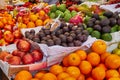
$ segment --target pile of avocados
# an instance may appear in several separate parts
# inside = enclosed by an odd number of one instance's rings
[[[104,13],[100,15],[95,13],[91,16],[86,16],[84,20],[84,21],[86,25],[86,31],[87,29],[89,33],[92,37],[96,37],[97,39],[101,39],[107,41],[111,41],[112,40],[112,36],[113,35],[109,34],[120,30],[120,20],[119,13],[118,12],[114,13],[109,11],[105,11]]]

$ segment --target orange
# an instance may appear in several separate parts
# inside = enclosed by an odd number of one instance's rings
[[[43,24],[45,25],[52,20],[49,19],[46,19],[46,21],[45,19]]]
[[[109,79],[107,80],[120,80],[120,78],[118,77],[113,77]]]
[[[27,27],[30,28],[34,28],[35,26],[34,22],[28,22]]]
[[[46,72],[39,72],[37,73],[36,73],[34,77],[40,79],[42,78],[45,73]]]
[[[39,80],[57,80],[57,78],[54,74],[50,73],[47,73],[43,75],[42,79]]]
[[[31,78],[33,79],[29,79],[32,80],[40,80],[37,78]]]
[[[79,68],[74,66],[71,66],[67,68],[66,71],[69,75],[75,78],[78,78],[81,73],[80,72]]]
[[[66,71],[67,67],[63,67],[63,71]]]
[[[32,14],[28,17],[31,19],[29,20],[34,22],[38,19],[37,15]]]
[[[107,69],[105,65],[105,64],[102,63],[100,64],[96,67],[100,67],[103,68],[106,72]]]
[[[27,25],[23,23],[18,23],[18,28],[21,28],[19,29],[23,28],[27,28]]]
[[[62,80],[77,80],[73,77],[67,77]]]
[[[69,77],[69,74],[65,72],[60,73],[57,77],[57,80],[62,80],[67,77]]]
[[[7,22],[6,18],[2,18],[2,22],[3,24],[7,24]]]
[[[120,75],[120,66],[118,70],[118,71]]]
[[[92,77],[96,80],[104,80],[105,76],[105,70],[104,69],[100,67],[97,67],[93,69],[92,72]]]
[[[91,66],[90,62],[86,61],[82,61],[79,66],[80,70],[82,74],[89,74],[90,73],[92,69],[92,64]]]
[[[42,26],[43,25],[43,21],[39,19],[35,21],[35,25],[38,26]]]
[[[85,76],[83,74],[79,74],[81,75],[76,79],[79,80],[85,80]]]
[[[87,53],[83,50],[77,50],[75,53],[79,55],[81,60],[85,60],[87,57]]]
[[[106,78],[108,79],[114,77],[119,77],[119,72],[116,70],[107,70],[106,73]]]
[[[79,56],[77,55],[79,54],[73,53],[72,53],[68,55],[68,64],[72,66],[78,66],[80,64],[81,60]]]
[[[23,70],[19,72],[16,74],[16,75],[14,80],[28,80],[32,79],[32,75],[29,71]]]
[[[46,13],[42,10],[40,10],[39,13],[40,16],[44,16]]]
[[[68,56],[65,56],[63,59],[62,63],[64,67],[65,65],[65,67],[69,66],[68,60]]]
[[[105,59],[105,63],[106,67],[110,68],[111,69],[115,69],[119,68],[120,64],[120,57],[118,55],[112,54],[110,55]]]
[[[4,27],[4,25],[0,20],[0,29]]]
[[[106,58],[111,54],[108,52],[103,53],[105,54],[101,54],[101,62],[103,62],[104,63]]]
[[[96,40],[92,45],[91,47],[92,51],[97,52],[95,53],[101,54],[106,52],[107,47],[106,43],[102,40]]]
[[[86,80],[94,80],[92,77],[88,77]]]
[[[63,72],[63,70],[62,66],[58,65],[54,65],[50,67],[50,72],[56,75],[61,74],[59,73]]]
[[[87,59],[91,64],[93,66],[97,66],[100,62],[100,57],[97,53],[93,52],[92,52],[88,54]]]

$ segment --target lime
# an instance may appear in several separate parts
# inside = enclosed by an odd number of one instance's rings
[[[91,33],[92,38],[93,37],[96,37],[98,40],[100,38],[101,34],[99,31],[95,30]]]
[[[106,41],[111,41],[112,39],[112,35],[109,33],[104,33],[106,34],[102,34],[101,39],[105,40]]]

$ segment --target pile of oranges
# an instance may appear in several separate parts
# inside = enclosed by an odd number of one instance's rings
[[[15,80],[120,80],[120,58],[119,56],[114,54],[110,54],[110,53],[106,51],[107,47],[106,43],[105,42],[101,40],[96,40],[91,47],[91,51],[89,52],[87,52],[83,50],[78,50],[64,57],[62,64],[56,64],[50,67],[49,71],[48,72],[44,71],[40,71],[34,75],[34,78],[30,73],[30,72],[24,70],[20,72],[16,75]]]
[[[41,10],[37,13],[29,12],[31,13],[22,17],[19,16],[17,19],[19,29],[20,28],[32,28],[40,26],[44,26],[48,21],[49,23],[50,18],[49,17],[45,12],[44,10]]]

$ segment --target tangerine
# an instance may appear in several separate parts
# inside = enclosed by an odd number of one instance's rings
[[[99,54],[102,54],[106,52],[107,47],[106,43],[102,40],[96,40],[92,45],[91,47],[92,51],[93,51]]]
[[[88,54],[87,59],[91,64],[93,66],[97,66],[100,62],[100,57],[97,53],[93,52],[92,52]]]
[[[62,62],[63,66],[68,67],[69,65],[68,60],[68,56],[66,56],[64,57]]]
[[[92,72],[92,77],[96,80],[104,80],[105,76],[105,70],[104,69],[100,67],[97,67],[93,69]]]
[[[119,56],[115,54],[112,54],[110,55],[105,59],[105,63],[106,67],[110,68],[111,69],[115,69],[119,68],[120,64],[120,57]]]
[[[77,80],[73,77],[67,77],[62,80]]]
[[[85,60],[87,57],[87,53],[83,50],[77,50],[75,53],[79,55],[81,60]]]
[[[81,73],[80,72],[79,68],[74,66],[71,66],[67,68],[66,71],[69,75],[77,79]]]
[[[32,75],[29,71],[23,70],[19,72],[16,74],[16,75],[14,80],[28,80],[32,79]]]
[[[27,27],[30,28],[34,28],[35,26],[34,22],[28,22]]]
[[[52,65],[54,66],[50,67],[50,72],[56,75],[61,74],[59,73],[63,72],[63,70],[62,66],[58,65]]]
[[[43,21],[39,19],[35,21],[35,25],[38,26],[42,26],[43,25]]]
[[[67,77],[69,77],[69,74],[65,72],[61,72],[63,73],[60,73],[57,77],[58,80],[62,80]]]
[[[82,61],[79,66],[80,70],[82,74],[89,74],[90,73],[92,69],[92,64],[91,66],[90,62],[86,61]]]
[[[81,60],[79,56],[77,55],[79,54],[73,53],[72,53],[68,55],[68,64],[72,66],[78,66],[80,64]]]
[[[104,63],[106,58],[111,54],[108,52],[103,53],[105,54],[101,54],[101,62]]]
[[[46,75],[45,73],[41,79],[42,80],[57,80],[57,78],[54,74],[50,73],[46,73]]]
[[[116,70],[107,70],[106,73],[106,78],[108,79],[114,77],[119,77],[119,72]]]

